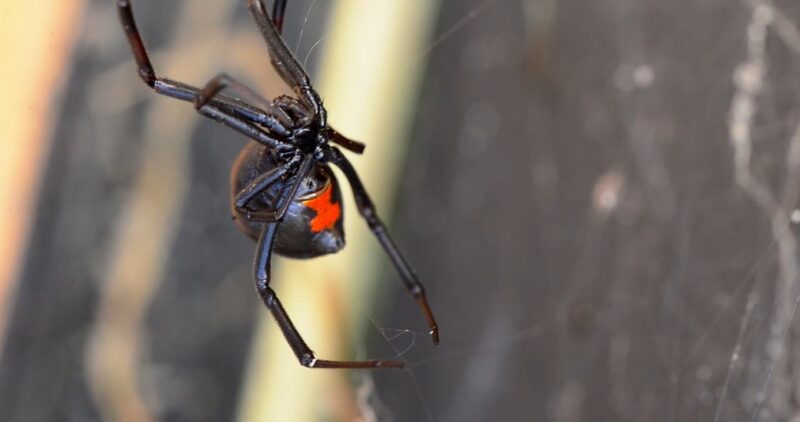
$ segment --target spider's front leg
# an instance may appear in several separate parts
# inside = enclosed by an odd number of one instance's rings
[[[272,133],[278,136],[286,137],[291,134],[290,129],[298,125],[281,107],[277,107],[245,84],[231,77],[224,73],[220,73],[206,83],[195,100],[195,108],[199,110],[218,96],[223,90],[232,89],[246,100],[262,109],[265,113],[263,119],[257,122],[263,125]]]
[[[322,100],[312,86],[308,74],[285,43],[281,35],[279,26],[282,21],[285,8],[285,0],[279,0],[274,9],[274,13],[279,13],[273,19],[267,14],[262,0],[248,0],[249,9],[267,45],[272,65],[281,77],[294,91],[299,97],[313,112],[321,128],[327,126],[327,118],[326,111],[322,105]]]
[[[152,64],[135,21],[130,0],[116,0],[118,13],[130,47],[138,67],[139,76],[149,87],[159,94],[185,101],[196,102],[201,96],[200,90],[193,86],[158,76]],[[278,139],[252,122],[260,123],[271,120],[271,116],[265,115],[254,107],[226,97],[203,104],[199,109],[201,114],[225,125],[266,146],[280,150],[286,150],[294,147]]]
[[[353,166],[335,147],[329,147],[328,160],[341,169],[350,183],[359,212],[366,221],[370,229],[377,238],[390,259],[406,288],[419,305],[428,324],[433,342],[438,346],[439,340],[439,334],[438,325],[431,310],[423,287],[410,265],[405,259],[389,234],[387,229],[378,216],[375,208]]]
[[[257,289],[262,300],[273,316],[286,339],[300,363],[304,366],[311,368],[361,368],[365,369],[378,368],[390,368],[401,369],[405,368],[405,363],[397,360],[338,361],[317,359],[295,327],[276,294],[269,285],[271,273],[271,255],[278,222],[264,224],[259,237],[254,266],[254,276]]]

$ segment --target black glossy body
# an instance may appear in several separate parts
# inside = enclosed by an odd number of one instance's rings
[[[292,258],[310,258],[339,251],[345,244],[344,232],[342,226],[343,206],[337,180],[327,165],[317,165],[300,184],[295,198],[291,201],[276,233],[274,252]],[[255,222],[248,219],[246,213],[235,207],[235,196],[261,174],[266,173],[278,167],[277,159],[271,150],[257,143],[250,142],[240,153],[232,169],[231,176],[231,194],[232,212],[235,222],[241,231],[256,241],[262,229],[263,223]],[[329,187],[332,191],[331,206],[338,207],[340,214],[331,227],[315,232],[312,228],[314,219],[318,217],[318,212],[306,204],[312,200],[320,197]],[[255,210],[268,209],[284,187],[284,183],[276,183],[251,201],[248,207]]]
[[[363,153],[364,145],[343,136],[328,125],[326,111],[306,72],[288,48],[280,35],[287,0],[274,0],[272,18],[267,13],[262,0],[248,0],[249,9],[267,46],[273,67],[294,92],[296,97],[281,96],[269,101],[245,85],[224,74],[220,74],[205,84],[201,89],[156,75],[135,22],[129,0],[117,0],[120,19],[138,66],[140,78],[157,93],[193,103],[197,112],[237,131],[253,141],[244,148],[232,170],[232,207],[234,218],[242,231],[257,241],[253,270],[256,287],[262,300],[271,313],[300,363],[311,368],[404,368],[405,362],[397,360],[336,361],[318,359],[300,336],[271,286],[271,256],[273,251],[292,257],[308,258],[338,251],[344,246],[341,198],[336,180],[327,164],[332,164],[342,171],[351,187],[358,210],[392,262],[406,288],[419,305],[428,324],[433,342],[438,345],[439,337],[438,327],[427,301],[424,288],[388,233],[353,166],[333,143],[356,153]],[[236,98],[221,94],[225,90],[235,91]]]

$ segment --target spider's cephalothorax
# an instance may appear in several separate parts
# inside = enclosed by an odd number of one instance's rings
[[[328,164],[339,167],[352,189],[358,211],[385,250],[406,288],[419,305],[428,324],[434,344],[439,342],[438,327],[428,304],[423,287],[388,233],[355,170],[345,156],[332,143],[356,153],[363,153],[364,145],[339,134],[327,124],[326,112],[305,71],[285,44],[280,34],[287,0],[274,0],[272,18],[267,13],[262,0],[248,0],[249,9],[267,45],[273,67],[294,92],[297,97],[280,96],[270,102],[243,84],[223,74],[212,79],[201,89],[156,75],[135,23],[129,0],[117,0],[120,18],[139,69],[140,78],[157,93],[193,103],[199,114],[228,126],[253,140],[240,153],[231,174],[233,216],[242,231],[257,241],[254,276],[258,292],[302,365],[317,368],[404,368],[405,362],[396,360],[336,361],[317,359],[297,331],[270,284],[270,263],[272,251],[294,258],[309,258],[338,251],[344,246],[342,200],[337,182]],[[224,95],[225,90],[235,91],[235,97]]]

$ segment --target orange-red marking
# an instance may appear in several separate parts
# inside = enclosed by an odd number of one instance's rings
[[[328,229],[332,229],[342,214],[339,203],[332,203],[333,183],[328,183],[324,190],[319,196],[304,202],[304,204],[315,211],[316,215],[311,222],[311,230],[315,233]]]

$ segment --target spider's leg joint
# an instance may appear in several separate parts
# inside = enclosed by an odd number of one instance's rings
[[[207,83],[201,90],[199,94],[195,97],[194,106],[198,110],[204,106],[221,91],[227,87],[229,78],[226,73],[223,72],[218,74]]]
[[[306,352],[300,357],[300,361],[301,365],[306,367],[313,368],[314,368],[317,362],[317,358],[311,353],[310,352]]]
[[[257,279],[256,282],[257,289],[260,291],[263,301],[268,308],[272,308],[278,305],[277,298],[274,291],[268,287],[268,280],[260,275]]]
[[[150,88],[155,88],[156,77],[152,69],[147,69],[141,68],[137,71],[140,77]]]

